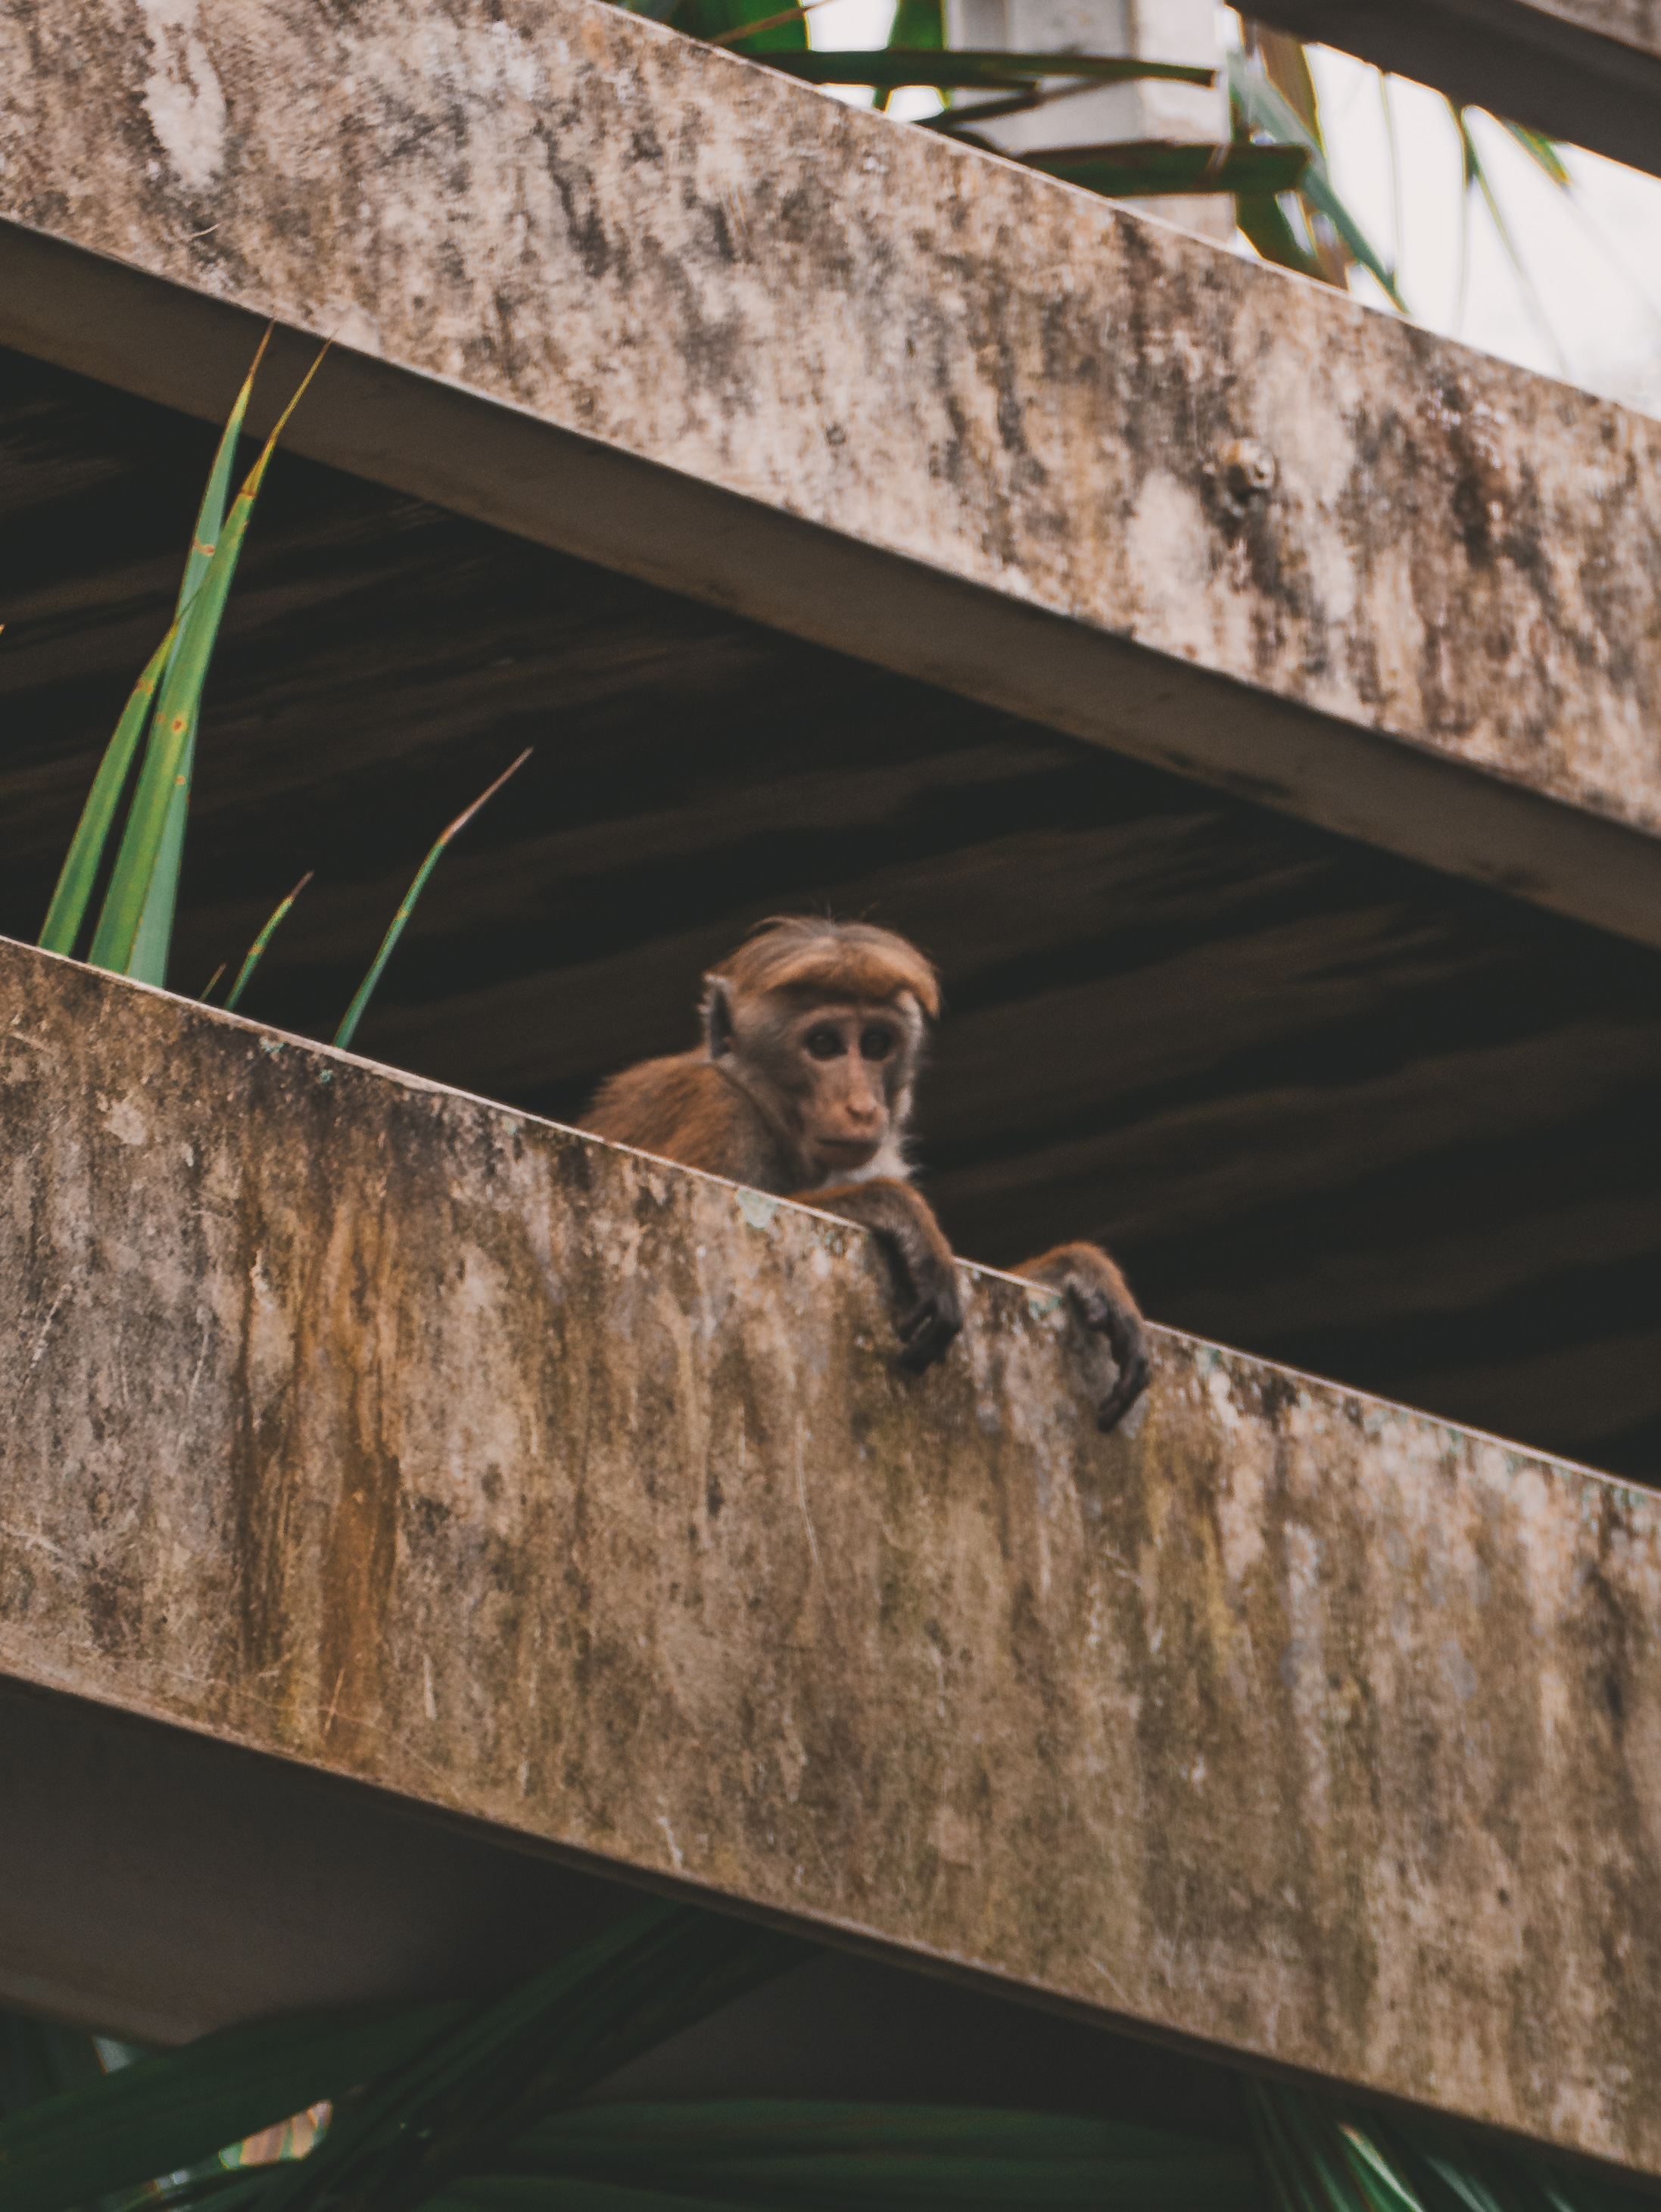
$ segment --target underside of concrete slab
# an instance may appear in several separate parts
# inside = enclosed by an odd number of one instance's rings
[[[197,413],[222,412],[264,314],[342,342],[292,432],[301,449],[555,544],[1642,939],[1661,938],[1661,656],[1648,616],[1661,572],[1661,428],[1013,167],[866,112],[591,0],[374,5],[329,23],[283,0],[218,0],[179,50],[107,0],[40,13],[16,0],[0,10],[0,338]],[[297,366],[292,344],[273,365],[273,391]]]
[[[189,1730],[138,1719],[122,1708],[0,1681],[0,2007],[163,2047],[246,2019],[494,1992],[551,1962],[642,1902],[636,1871],[537,1850],[534,1839]],[[894,1965],[839,1945],[633,2062],[601,2097],[800,2096],[1005,2106],[1118,2115],[1244,2143],[1250,2133],[1232,2065],[1034,2004],[1027,1995]]]
[[[1135,1433],[1099,1437],[1066,1316],[1010,1279],[977,1273],[964,1340],[921,1382],[900,1377],[877,1256],[845,1225],[21,948],[0,951],[0,1073],[10,1147],[0,1222],[0,1293],[18,1345],[0,1495],[0,1670],[21,1688],[79,1699],[386,1796],[611,1879],[656,1884],[1095,2019],[1447,2111],[1651,2173],[1658,2172],[1661,1506],[1609,1480],[1167,1332]]]
[[[1475,105],[1653,173],[1661,173],[1661,11],[1652,0],[1269,0],[1253,13],[1307,40],[1330,44],[1387,70],[1431,84],[1460,102]]]

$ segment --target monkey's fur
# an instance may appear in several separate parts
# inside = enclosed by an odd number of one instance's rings
[[[684,1054],[642,1063],[601,1085],[581,1124],[597,1135],[841,1216],[873,1231],[895,1274],[901,1366],[919,1372],[943,1355],[963,1324],[962,1291],[952,1253],[929,1206],[911,1184],[903,1148],[928,1022],[940,1013],[939,982],[928,961],[905,939],[879,927],[785,917],[769,921],[704,978],[703,1046]],[[1062,1294],[1085,1328],[1107,1341],[1116,1372],[1097,1411],[1100,1428],[1111,1429],[1141,1395],[1150,1373],[1142,1317],[1116,1266],[1097,1246],[1071,1243],[1012,1271]]]

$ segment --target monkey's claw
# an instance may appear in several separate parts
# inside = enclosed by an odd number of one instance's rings
[[[1098,1430],[1104,1434],[1115,1428],[1142,1395],[1149,1379],[1149,1364],[1145,1357],[1124,1375],[1098,1407],[1097,1415]]]
[[[1083,1325],[1106,1340],[1117,1371],[1114,1386],[1098,1407],[1098,1429],[1104,1434],[1116,1427],[1146,1389],[1152,1370],[1141,1317],[1097,1286],[1069,1283],[1068,1296]]]
[[[898,1319],[897,1326],[904,1345],[897,1362],[903,1370],[920,1374],[941,1358],[962,1328],[962,1314],[956,1304],[926,1296]]]

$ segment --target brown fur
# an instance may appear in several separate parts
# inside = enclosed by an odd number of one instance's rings
[[[767,923],[705,976],[703,1045],[681,1055],[644,1062],[606,1080],[592,1102],[582,1125],[608,1139],[837,1213],[871,1230],[887,1257],[895,1282],[902,1365],[918,1371],[941,1357],[963,1323],[961,1286],[952,1252],[928,1205],[910,1184],[903,1149],[927,1023],[939,1013],[941,998],[933,965],[907,940],[878,927],[780,917]],[[1080,1243],[1056,1248],[1013,1271],[1062,1294],[1092,1341],[1105,1341],[1116,1370],[1098,1402],[1100,1427],[1113,1427],[1145,1389],[1149,1370],[1141,1316],[1118,1267],[1097,1246]],[[863,1154],[861,1170],[847,1181],[835,1171],[837,1146]],[[873,1026],[892,1042],[885,1054],[867,1060],[864,1038]],[[841,1049],[826,1058],[811,1048],[815,1030],[837,1035]]]
[[[903,937],[872,924],[837,924],[815,918],[776,917],[764,923],[709,974],[727,981],[741,994],[752,998],[776,992],[874,1003],[900,1004],[909,995],[929,1019],[938,1018],[941,1002],[934,966]]]

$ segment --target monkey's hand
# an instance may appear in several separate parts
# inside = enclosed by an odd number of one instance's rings
[[[865,1227],[875,1236],[893,1274],[897,1304],[897,1326],[903,1345],[897,1364],[907,1371],[919,1373],[940,1358],[964,1324],[963,1298],[956,1263],[950,1247],[926,1200],[907,1183],[875,1177],[869,1181],[799,1193],[800,1201]]]
[[[1105,1340],[1116,1370],[1114,1383],[1098,1405],[1098,1425],[1104,1433],[1115,1427],[1142,1394],[1149,1380],[1150,1366],[1143,1317],[1117,1266],[1098,1248],[1087,1243],[1062,1246],[1012,1271],[1018,1275],[1061,1293],[1087,1331]]]

